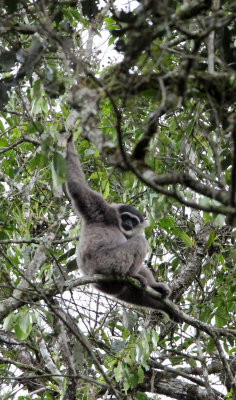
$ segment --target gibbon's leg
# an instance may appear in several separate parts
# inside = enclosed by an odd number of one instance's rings
[[[159,300],[154,298],[150,295],[146,293],[141,289],[140,289],[126,285],[124,285],[123,289],[119,294],[115,296],[117,299],[134,305],[150,308],[161,312],[165,314],[172,320],[175,322],[180,322],[181,320],[182,319],[177,316],[179,315],[174,315],[171,310],[167,309],[165,305],[162,304]]]
[[[121,244],[113,248],[107,249],[100,249],[93,257],[92,261],[94,268],[94,274],[117,274],[123,276],[128,276],[135,277],[139,278],[138,274],[140,269],[141,269],[142,263],[146,255],[146,241],[144,237],[140,235]],[[94,286],[102,292],[116,296],[123,290],[124,284],[115,280],[108,282],[100,282]],[[144,277],[141,281],[142,282],[144,278],[146,284],[146,280]]]
[[[162,297],[166,298],[170,296],[171,292],[171,290],[167,284],[161,282],[157,282],[154,277],[151,271],[145,267],[143,266],[142,266],[138,273],[137,279],[139,276],[143,276],[145,281],[146,285],[151,286],[151,287],[162,295]]]
[[[120,245],[113,249],[99,252],[98,256],[99,264],[96,266],[96,256],[93,260],[95,266],[94,274],[107,274],[116,273],[123,276],[130,276],[136,278],[142,277],[147,284],[162,294],[163,298],[168,297],[170,290],[166,284],[156,282],[151,272],[140,264],[145,256],[146,252],[145,250],[138,247],[134,240],[130,239],[130,240],[121,245]],[[178,317],[174,316],[159,300],[154,298],[150,294],[145,293],[143,289],[136,288],[122,282],[115,281],[104,282],[100,282],[94,285],[99,290],[105,293],[113,296],[117,299],[134,305],[150,308],[159,311],[163,312],[168,315],[170,319],[174,320],[175,322],[179,322]],[[130,252],[127,256],[127,246],[129,245]],[[144,241],[146,247],[146,242],[143,236],[141,241]],[[131,251],[135,249],[136,253]]]
[[[111,295],[117,298],[117,294],[118,296],[121,292],[124,286],[124,283],[122,282],[117,282],[116,280],[112,281],[114,280],[107,282],[100,282],[96,284],[93,284],[94,287],[100,291],[109,295]]]

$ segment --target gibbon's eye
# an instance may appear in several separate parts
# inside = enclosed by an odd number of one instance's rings
[[[125,230],[129,231],[133,229],[133,227],[137,226],[140,222],[138,218],[136,217],[132,217],[130,214],[126,213],[121,214],[122,226]]]

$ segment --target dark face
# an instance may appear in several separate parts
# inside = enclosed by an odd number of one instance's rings
[[[144,221],[144,217],[142,215],[137,209],[132,206],[128,205],[120,205],[119,210],[119,212],[121,215],[126,213],[131,215],[132,216],[136,217],[139,222],[142,223]]]
[[[139,224],[140,224],[140,222],[139,218],[127,212],[121,214],[121,224],[125,231],[129,231],[133,229],[133,228]]]
[[[127,238],[130,238],[142,233],[143,233],[144,229],[148,224],[144,219],[141,213],[133,207],[129,205],[120,205],[119,207],[120,221],[120,229]]]

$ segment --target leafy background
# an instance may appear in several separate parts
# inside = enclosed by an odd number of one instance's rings
[[[160,399],[235,399],[235,299],[236,279],[235,264],[236,166],[235,77],[236,5],[235,1],[128,1],[124,4],[117,1],[1,1],[0,95],[0,253],[1,293],[0,363],[1,399]],[[161,314],[121,304],[93,290],[80,275],[75,263],[75,247],[80,235],[80,226],[63,189],[66,175],[64,136],[59,132],[73,129],[78,152],[89,184],[110,202],[122,202],[134,205],[148,217],[150,225],[145,232],[150,247],[146,262],[158,280],[166,281],[172,289],[171,300],[197,321],[193,326],[190,320],[176,325]]]

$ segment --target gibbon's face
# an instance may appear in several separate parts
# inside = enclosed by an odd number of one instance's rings
[[[141,213],[133,207],[129,205],[125,205],[119,204],[121,205],[115,205],[118,210],[119,216],[119,226],[122,233],[128,238],[134,237],[138,235],[143,233],[145,227],[149,225],[147,220],[145,220]]]

